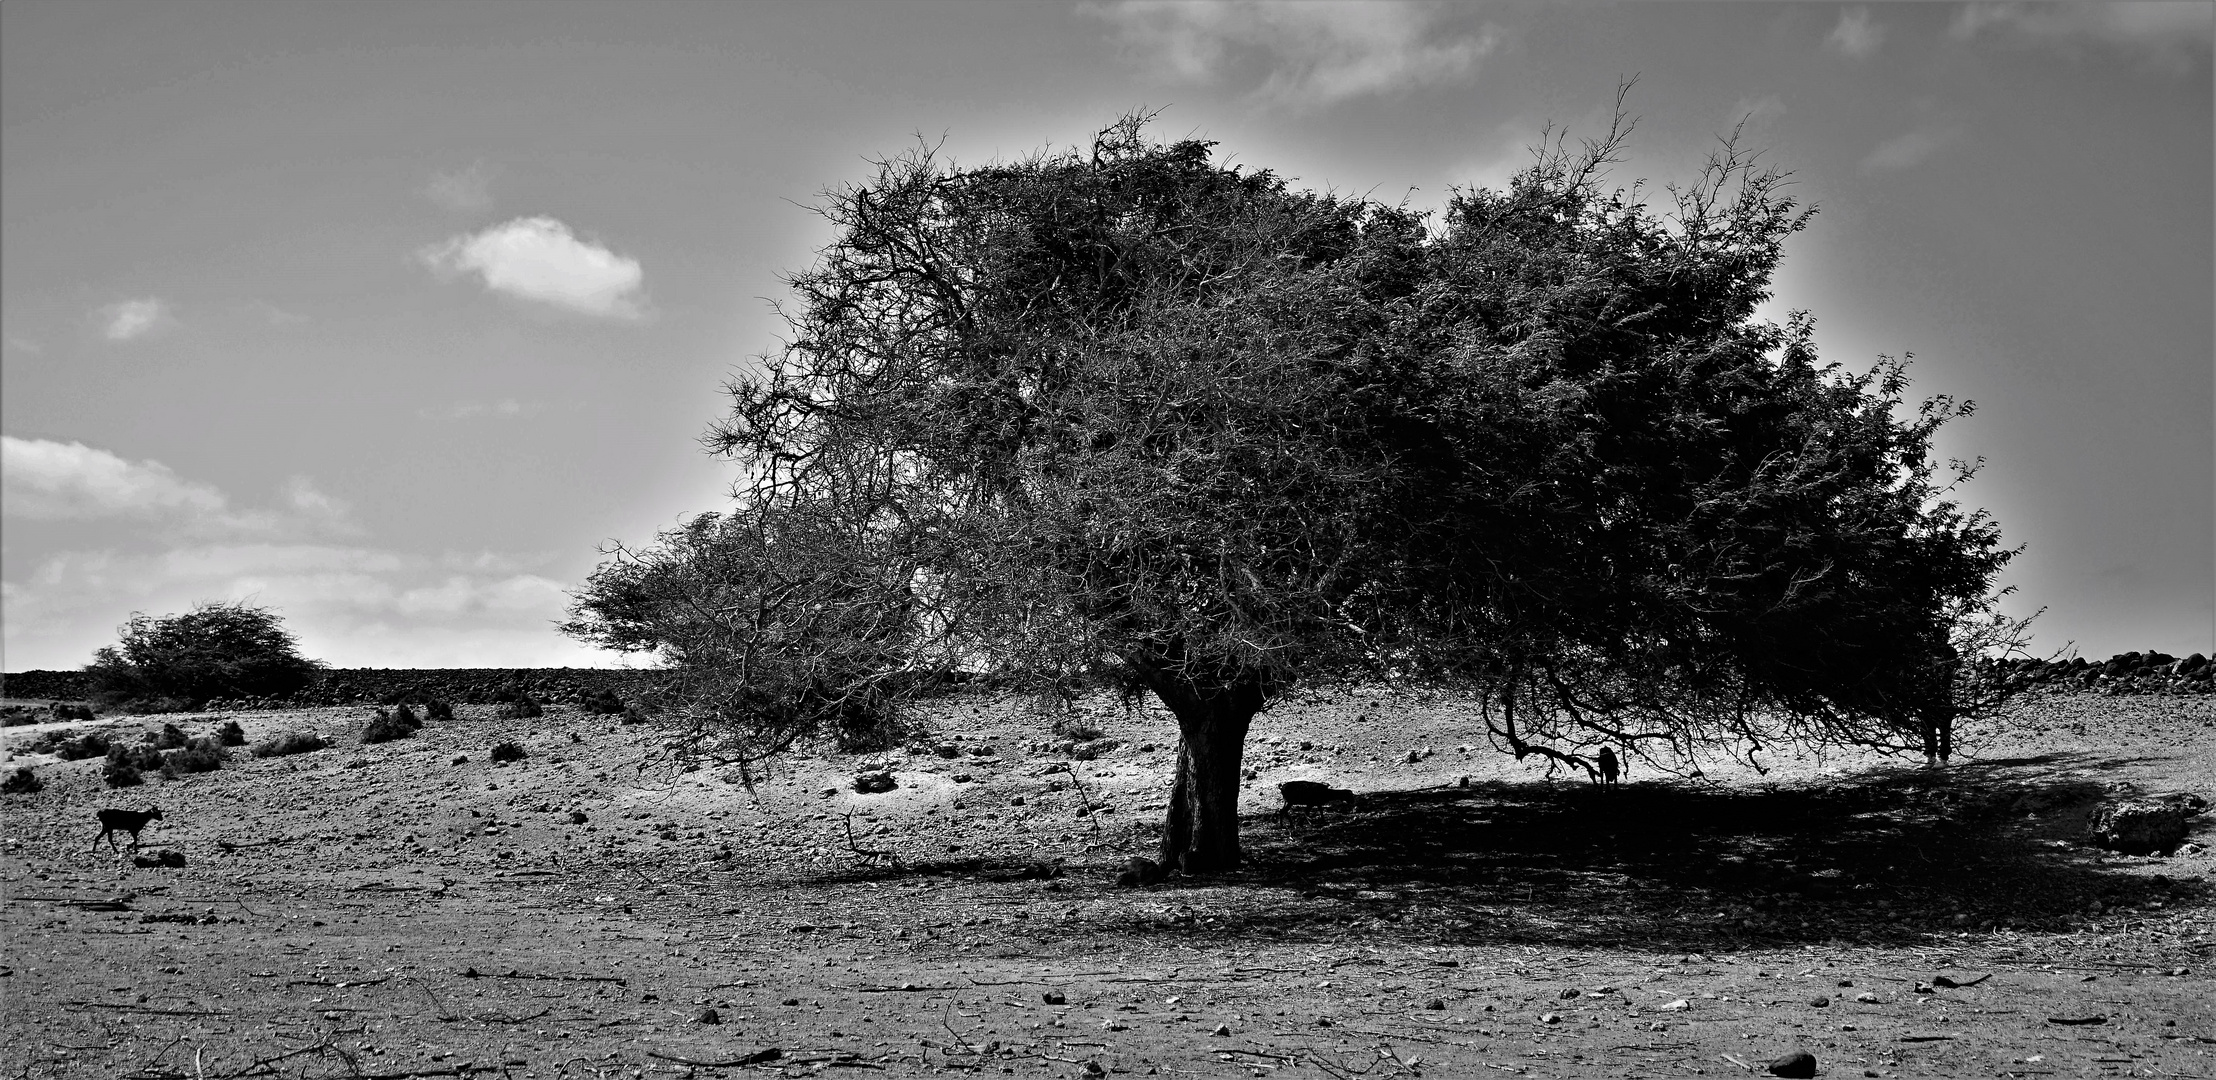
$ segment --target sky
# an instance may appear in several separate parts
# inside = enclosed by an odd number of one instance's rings
[[[1912,394],[1974,399],[1977,411],[1940,433],[1941,453],[1988,463],[1956,496],[1993,513],[2020,555],[2005,578],[2042,651],[2216,653],[2216,295],[2210,4],[1430,3],[519,3],[11,2],[0,7],[0,658],[7,670],[81,667],[129,616],[242,599],[278,610],[309,656],[357,667],[610,665],[635,662],[565,639],[552,628],[609,541],[637,542],[725,501],[733,471],[696,442],[723,404],[719,386],[780,345],[779,284],[831,238],[813,200],[921,140],[968,165],[1079,143],[1131,109],[1157,110],[1156,136],[1215,140],[1222,158],[1320,188],[1431,208],[1456,185],[1501,187],[1547,125],[1597,135],[1623,78],[1639,123],[1616,179],[1683,180],[1736,125],[1820,212],[1789,245],[1765,317],[1813,311],[1823,357],[1860,371],[1884,355],[1914,354]]]

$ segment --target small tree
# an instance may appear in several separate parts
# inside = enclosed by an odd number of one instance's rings
[[[94,698],[104,704],[128,704],[157,711],[187,711],[220,697],[284,697],[310,684],[322,665],[299,655],[294,637],[282,627],[282,618],[268,609],[238,602],[201,604],[185,614],[154,618],[137,612],[119,629],[120,643],[99,649],[86,669],[91,674]]]
[[[660,650],[705,738],[764,753],[864,714],[890,714],[919,672],[986,668],[1052,689],[1102,677],[1157,696],[1176,716],[1182,738],[1161,852],[1165,865],[1200,873],[1238,865],[1237,805],[1243,742],[1255,714],[1299,684],[1402,679],[1473,695],[1502,748],[1585,767],[1584,750],[1602,739],[1664,758],[1792,740],[1926,749],[1965,707],[1964,650],[2008,556],[1991,521],[1950,501],[1928,453],[1933,432],[1959,409],[1941,399],[1903,418],[1904,365],[1890,360],[1860,377],[1819,363],[1805,314],[1782,326],[1752,320],[1786,239],[1806,224],[1783,181],[1728,141],[1697,180],[1650,210],[1641,188],[1604,188],[1630,127],[1572,151],[1554,138],[1506,191],[1456,191],[1436,223],[1403,209],[1294,190],[1274,175],[1211,163],[1208,143],[1153,144],[1133,117],[1105,130],[1090,149],[960,170],[923,151],[882,163],[871,182],[829,193],[823,211],[837,233],[813,270],[793,277],[790,345],[730,387],[731,415],[707,440],[744,467],[734,512],[703,517],[640,551],[619,548],[578,595],[570,632],[613,648]],[[2012,647],[2022,627],[2003,620],[1994,645]]]

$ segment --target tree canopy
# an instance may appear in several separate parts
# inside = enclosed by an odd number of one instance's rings
[[[198,709],[211,699],[233,697],[282,697],[305,687],[322,667],[299,654],[295,640],[274,611],[242,602],[200,604],[188,613],[155,617],[135,612],[119,630],[119,643],[98,649],[86,670],[92,674],[94,698],[108,704],[159,711]]]
[[[1992,520],[1955,502],[1930,453],[1933,432],[1962,409],[1944,398],[1908,409],[1904,361],[1853,374],[1817,360],[1812,319],[1755,320],[1785,241],[1807,223],[1785,180],[1728,141],[1686,187],[1606,186],[1629,126],[1574,149],[1553,138],[1506,190],[1456,190],[1438,215],[1296,188],[1277,175],[1217,163],[1207,142],[1154,143],[1131,116],[1082,149],[963,169],[924,149],[882,162],[870,181],[829,192],[821,207],[836,237],[812,269],[792,276],[788,345],[729,388],[730,411],[705,440],[742,467],[734,507],[610,560],[579,593],[570,631],[611,647],[659,650],[700,687],[689,712],[740,757],[889,703],[916,672],[983,670],[1059,687],[1104,678],[1153,693],[1177,716],[1183,738],[1162,856],[1190,873],[1236,866],[1239,756],[1251,717],[1294,686],[1386,679],[1469,693],[1499,746],[1579,765],[1603,741],[1655,758],[1790,739],[1907,748],[1979,701],[1963,651],[2009,635],[1992,610],[1992,578],[2010,557]],[[740,686],[805,704],[766,713]]]

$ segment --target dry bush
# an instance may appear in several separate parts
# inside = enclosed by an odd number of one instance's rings
[[[26,794],[35,793],[43,789],[44,784],[29,767],[18,767],[3,780],[0,780],[0,794]]]
[[[51,745],[50,750],[64,760],[80,760],[103,756],[109,752],[111,745],[108,736],[102,732],[86,732],[72,737],[65,731],[60,739]],[[35,742],[31,749],[42,749]]]
[[[178,775],[212,772],[220,768],[228,757],[223,745],[216,739],[203,737],[190,740],[183,748],[171,750],[162,756],[161,771],[165,778],[175,779]]]
[[[380,708],[366,725],[360,740],[365,745],[412,737],[420,723],[409,723],[414,717],[403,704],[398,713]]]
[[[433,698],[425,707],[424,719],[428,722],[449,722],[455,719],[451,704],[443,700]]]
[[[153,741],[157,749],[164,750],[180,749],[188,744],[188,737],[184,731],[174,723],[165,723]]]
[[[524,760],[527,754],[523,747],[512,741],[506,741],[493,746],[489,752],[489,757],[492,762],[501,764]]]
[[[218,738],[220,744],[227,747],[242,746],[246,744],[246,739],[242,727],[235,721],[228,721],[219,729]]]

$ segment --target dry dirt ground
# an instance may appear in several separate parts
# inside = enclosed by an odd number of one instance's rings
[[[2069,843],[2107,784],[2210,793],[2216,730],[2210,697],[2034,697],[1944,771],[1853,756],[1775,760],[1767,774],[1717,766],[1701,781],[1667,780],[1637,764],[1615,792],[1494,753],[1451,703],[1378,693],[1301,699],[1258,717],[1250,754],[1246,871],[1220,880],[1115,888],[1125,857],[1149,850],[1167,787],[1172,728],[1163,714],[1088,702],[1085,719],[1121,745],[1092,760],[1072,760],[1019,702],[964,695],[936,703],[932,747],[883,755],[900,787],[857,795],[852,756],[796,757],[751,795],[727,776],[656,765],[657,730],[559,709],[536,721],[500,721],[479,707],[403,741],[360,746],[365,708],[236,714],[251,738],[310,728],[337,746],[120,791],[103,787],[99,762],[28,757],[47,787],[0,801],[6,956],[0,963],[0,1077],[576,1077],[925,1074],[1462,1077],[1735,1075],[1804,1049],[1828,1076],[2216,1076],[2216,835],[2171,858],[2116,857]],[[141,868],[93,841],[95,808],[161,806],[140,853],[180,852],[183,868]],[[1277,815],[1276,782],[1323,778],[1364,793],[1357,808]],[[487,749],[516,739],[529,757],[495,766]],[[40,728],[0,732],[19,747]],[[182,719],[198,735],[220,718]]]

